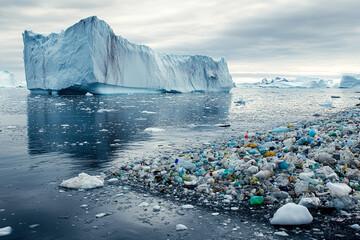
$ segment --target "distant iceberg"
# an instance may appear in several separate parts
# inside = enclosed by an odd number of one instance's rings
[[[360,86],[360,75],[344,75],[341,80],[339,88],[359,88]]]
[[[319,78],[315,78],[302,76],[303,77],[297,77],[296,79],[292,80],[284,78],[277,77],[270,80],[266,78],[262,79],[260,82],[254,83],[252,85],[253,87],[272,88],[330,88],[335,86],[334,82],[331,80],[324,80]]]
[[[15,79],[15,78],[14,74],[9,72],[5,70],[6,71],[0,71],[0,88],[7,88],[11,87],[12,88],[21,86],[19,85]]]
[[[229,92],[234,85],[225,60],[215,61],[211,58],[206,56],[171,55],[156,52],[147,46],[134,44],[119,36],[116,36],[108,24],[94,16],[84,19],[58,34],[53,33],[45,36],[28,31],[23,32],[25,70],[28,89],[34,92],[43,92],[51,94],[85,94],[89,92],[95,94],[147,93],[166,92]]]

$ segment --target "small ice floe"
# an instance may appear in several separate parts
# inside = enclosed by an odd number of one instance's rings
[[[153,205],[153,211],[155,212],[159,212],[161,209],[159,205],[155,205],[154,207]]]
[[[4,212],[6,210],[4,209],[0,209],[0,212]]]
[[[102,129],[98,131],[102,132],[108,132],[110,130],[104,129]]]
[[[110,213],[100,213],[95,215],[96,218],[100,218],[110,215]]]
[[[69,127],[69,124],[61,124],[60,126],[64,128]]]
[[[147,110],[140,112],[143,114],[156,114],[156,112],[146,111]]]
[[[279,236],[288,237],[289,235],[284,231],[276,231],[278,232],[274,232],[274,234]]]
[[[62,187],[73,189],[90,189],[104,186],[104,179],[100,176],[91,176],[85,173],[80,173],[78,176],[67,180],[65,180],[59,185]]]
[[[185,204],[187,205],[182,205],[181,208],[184,209],[193,209],[194,207],[194,206],[190,204]]]
[[[276,225],[298,225],[309,224],[312,222],[313,218],[312,216],[306,207],[292,203],[287,203],[287,204],[279,208],[275,213],[273,217],[270,222],[271,224]]]
[[[112,179],[108,179],[107,182],[110,184],[114,184],[118,182],[119,180],[116,178],[110,178]]]
[[[100,109],[99,108],[98,113],[109,112],[113,112],[116,110],[114,109]]]
[[[79,207],[83,208],[87,208],[89,206],[86,204],[84,204]]]
[[[67,104],[63,103],[56,103],[53,105],[58,106],[65,106]]]
[[[181,231],[189,229],[184,225],[182,224],[177,224],[176,227],[176,231]]]
[[[6,236],[11,234],[12,232],[12,228],[10,226],[6,226],[8,227],[0,228],[0,237],[2,236]]]
[[[147,128],[143,131],[148,132],[156,133],[159,132],[163,132],[166,130],[159,128]]]
[[[145,202],[140,203],[138,206],[141,207],[148,207],[149,205],[149,203]]]
[[[40,226],[40,224],[33,224],[28,226],[30,227],[28,228],[34,228]]]
[[[332,107],[332,104],[334,104],[330,101],[324,101],[326,102],[321,102],[320,101],[319,106],[326,107]]]
[[[237,207],[231,207],[232,212],[233,211],[236,211],[240,209]]]
[[[210,214],[213,216],[218,216],[220,214],[217,212],[215,212]]]

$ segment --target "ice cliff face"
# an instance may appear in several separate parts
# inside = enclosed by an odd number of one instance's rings
[[[64,94],[74,93],[81,94],[88,92],[98,94],[149,92],[184,92],[203,91],[210,92],[229,91],[234,85],[225,60],[215,61],[211,57],[201,56],[185,56],[157,53],[147,46],[133,44],[120,36],[116,36],[108,24],[96,17],[90,17],[82,20],[61,33],[45,36],[28,31],[23,32],[25,70],[28,90],[44,90],[55,93]]]
[[[5,70],[6,71],[0,71],[0,87],[18,87],[19,85],[15,79],[14,74],[11,73]]]
[[[344,75],[341,80],[339,88],[359,88],[360,86],[360,75],[354,75],[352,76],[348,75]]]

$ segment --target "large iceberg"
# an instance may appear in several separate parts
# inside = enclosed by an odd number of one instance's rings
[[[24,50],[24,57],[27,86],[29,90],[54,94],[84,94],[88,92],[95,94],[139,93],[162,92],[218,92],[229,91],[234,85],[225,60],[215,61],[211,58],[206,56],[171,55],[156,52],[147,46],[134,44],[123,38],[115,35],[113,31],[107,23],[94,16],[82,20],[61,33],[45,36],[28,31],[23,32]]]
[[[341,80],[339,88],[359,88],[360,86],[360,75],[344,75]]]
[[[15,79],[15,78],[14,74],[9,72],[5,70],[6,71],[0,71],[0,86],[1,88],[8,87],[18,87],[19,85]]]

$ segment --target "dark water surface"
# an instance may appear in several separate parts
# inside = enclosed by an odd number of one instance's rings
[[[155,156],[165,151],[180,151],[206,142],[219,141],[244,132],[266,129],[299,120],[312,119],[315,112],[324,115],[345,109],[359,102],[359,95],[352,90],[329,89],[325,90],[283,89],[233,89],[231,93],[201,94],[128,95],[116,96],[32,96],[24,89],[0,89],[0,227],[11,226],[14,230],[12,234],[1,239],[151,239],[236,238],[241,237],[246,239],[249,233],[255,238],[254,232],[272,231],[271,226],[260,221],[245,222],[246,216],[241,217],[225,214],[213,218],[208,210],[200,208],[182,215],[177,214],[178,206],[183,203],[172,202],[165,197],[160,197],[116,185],[107,185],[103,188],[87,191],[67,191],[58,187],[62,180],[73,177],[82,172],[93,174],[101,174],[108,170],[116,169],[122,162],[146,156]],[[189,226],[189,232],[175,232],[175,226],[178,222]],[[319,107],[318,102],[333,101],[335,108]],[[158,213],[152,212],[152,206],[160,203],[165,210]],[[151,205],[145,210],[137,205],[145,200]],[[111,214],[103,218],[96,218],[95,214],[106,212]],[[231,128],[220,128],[215,124],[229,123]],[[242,98],[247,102],[244,106],[233,102]],[[339,99],[330,99],[331,94],[341,96]],[[237,226],[242,230],[232,231],[233,226]],[[88,208],[80,208],[84,204],[88,204]]]

